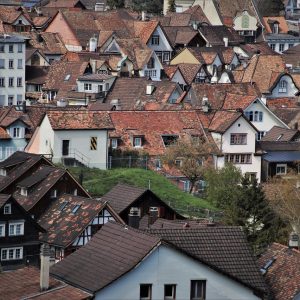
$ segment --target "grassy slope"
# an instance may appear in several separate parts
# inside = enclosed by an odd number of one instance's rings
[[[177,187],[164,177],[152,171],[140,169],[128,169],[124,168],[122,169],[114,169],[105,171],[97,169],[82,169],[84,174],[83,183],[84,187],[94,196],[101,196],[107,192],[118,183],[125,183],[145,188],[148,188],[150,182],[151,190],[172,207],[179,211],[177,212],[194,215],[202,215],[201,213],[197,212],[198,208],[201,212],[203,208],[214,209],[211,205],[204,200],[185,193],[178,189]],[[78,179],[81,168],[70,168],[71,173]],[[193,213],[188,213],[188,207],[193,206]]]

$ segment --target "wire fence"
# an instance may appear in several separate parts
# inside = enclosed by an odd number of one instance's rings
[[[140,157],[133,156],[119,157],[109,156],[108,159],[108,169],[119,168],[136,168],[149,169],[150,166],[149,165],[151,161],[148,156]]]

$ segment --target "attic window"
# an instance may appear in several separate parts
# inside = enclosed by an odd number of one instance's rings
[[[142,147],[142,137],[134,137],[133,142],[133,146],[137,148]]]
[[[273,32],[274,34],[278,34],[279,32],[279,24],[278,23],[274,23],[273,26]]]
[[[71,76],[70,74],[67,74],[64,79],[64,81],[69,81],[69,80]]]
[[[2,168],[0,170],[0,175],[2,176],[6,176],[7,174],[6,169]]]
[[[82,205],[75,205],[72,211],[73,214],[77,214],[76,213],[81,206]]]
[[[11,204],[6,204],[4,207],[4,214],[11,214]]]
[[[63,211],[68,203],[69,202],[65,201],[60,205],[59,210],[62,211]]]
[[[165,147],[167,147],[173,144],[177,141],[178,137],[177,135],[163,135],[162,137]]]
[[[20,192],[21,195],[23,196],[27,196],[28,194],[28,192],[26,188],[25,187],[21,187]]]

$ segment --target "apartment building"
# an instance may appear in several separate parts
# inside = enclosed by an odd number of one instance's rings
[[[21,37],[17,36],[12,36],[5,34],[0,36],[0,106],[8,106],[20,104],[25,100],[25,39]]]

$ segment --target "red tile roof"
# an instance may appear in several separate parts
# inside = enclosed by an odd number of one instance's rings
[[[142,150],[152,155],[162,155],[165,151],[165,146],[163,142],[162,135],[176,135],[182,138],[190,135],[189,131],[192,130],[200,136],[205,135],[199,118],[196,112],[192,111],[130,111],[132,112],[124,111],[115,111],[110,113],[115,129],[112,134],[122,137],[122,142],[120,143],[120,147],[125,149],[132,148],[132,138],[137,130],[143,137],[144,141]]]
[[[279,33],[288,33],[289,30],[288,25],[284,16],[273,16],[271,17],[263,17],[264,24],[266,33],[273,33],[273,31],[270,25],[270,23],[278,22],[279,24]]]
[[[0,294],[2,299],[9,300],[29,299],[48,300],[58,299],[61,300],[79,300],[90,299],[91,295],[81,290],[66,284],[60,281],[50,277],[50,285],[49,290],[44,292],[40,292],[40,272],[37,268],[33,267],[25,267],[20,269],[12,271],[8,271],[0,273]]]
[[[292,300],[297,298],[300,294],[300,251],[299,251],[277,243],[273,243],[262,255],[258,260],[259,265],[262,269],[268,262],[272,262],[268,269],[266,270],[265,279],[271,290],[272,294],[274,300]]]
[[[216,132],[223,133],[239,118],[242,116],[242,113],[238,112],[224,111],[217,111],[214,115],[214,116],[209,126],[209,130],[212,131]]]
[[[63,111],[47,111],[47,115],[53,130],[75,130],[98,129],[113,129],[113,124],[110,117],[109,113],[105,112],[81,110],[82,111],[72,111],[67,110]]]

